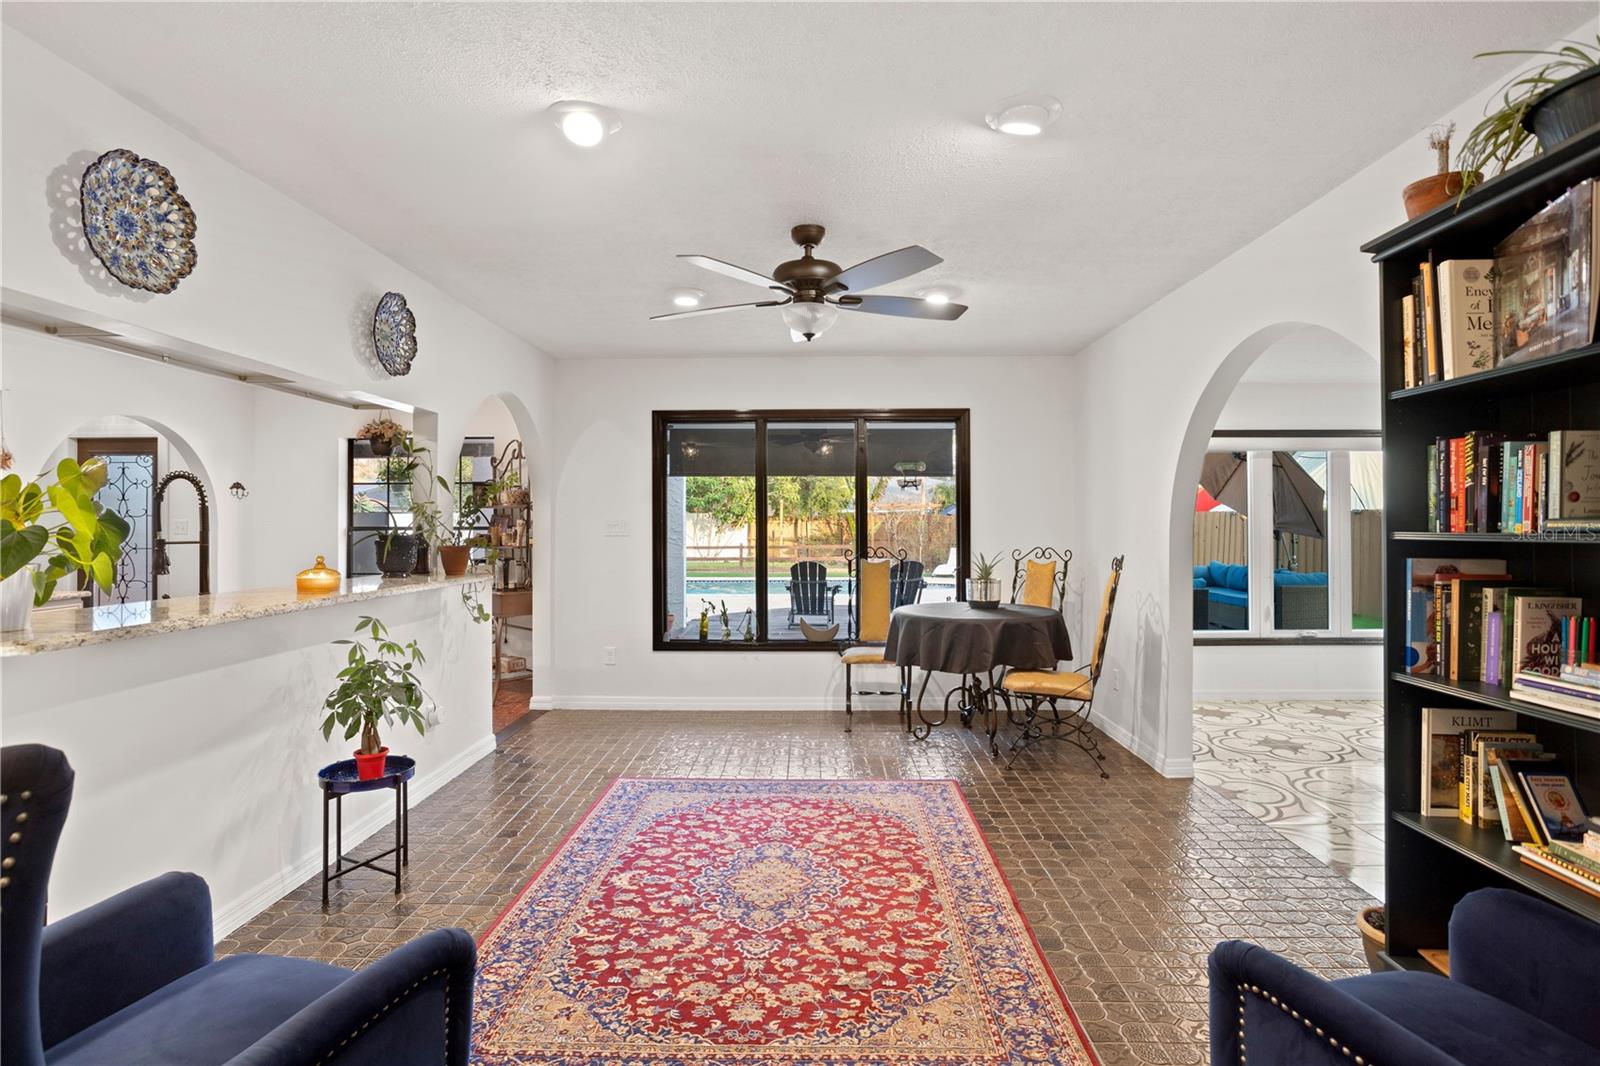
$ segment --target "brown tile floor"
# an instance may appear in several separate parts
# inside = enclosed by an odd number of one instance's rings
[[[1206,1062],[1206,957],[1217,939],[1253,939],[1331,978],[1361,970],[1354,914],[1367,895],[1205,785],[1165,779],[1114,745],[1106,744],[1111,780],[1101,781],[1082,752],[1068,746],[1029,752],[1004,771],[982,751],[975,735],[947,727],[919,744],[897,730],[893,712],[857,713],[854,735],[842,734],[840,716],[814,712],[632,712],[552,711],[504,735],[499,748],[417,807],[412,816],[413,857],[403,897],[395,898],[380,877],[363,872],[334,884],[330,914],[321,913],[319,880],[310,880],[219,945],[219,951],[292,954],[360,966],[426,928],[454,924],[481,935],[608,782],[616,776],[807,777],[953,777],[959,780],[1059,980],[1107,1066]]]
[[[494,732],[498,734],[529,713],[529,702],[532,692],[532,678],[501,680],[495,694],[492,715]]]

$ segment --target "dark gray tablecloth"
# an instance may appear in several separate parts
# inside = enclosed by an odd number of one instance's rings
[[[909,605],[893,611],[884,657],[902,667],[919,667],[926,670],[961,674],[986,673],[993,667],[1004,666],[1022,669],[1054,669],[1058,662],[1071,659],[1070,637],[1060,612],[1043,607],[1007,605],[989,609],[974,608],[963,602]]]

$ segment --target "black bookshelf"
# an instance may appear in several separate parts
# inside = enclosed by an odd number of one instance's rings
[[[1418,950],[1446,947],[1449,914],[1463,894],[1491,885],[1529,892],[1600,923],[1600,899],[1522,863],[1498,829],[1479,828],[1452,818],[1421,817],[1420,724],[1423,707],[1487,707],[1516,712],[1520,728],[1534,733],[1571,768],[1587,804],[1600,807],[1600,720],[1511,698],[1508,688],[1404,673],[1406,561],[1411,558],[1504,558],[1511,573],[1526,583],[1571,590],[1585,599],[1585,612],[1600,601],[1600,535],[1556,530],[1528,536],[1494,533],[1437,533],[1428,531],[1426,451],[1435,438],[1488,429],[1520,434],[1600,425],[1600,343],[1532,362],[1503,366],[1473,376],[1403,389],[1401,301],[1423,261],[1491,257],[1494,246],[1569,186],[1600,175],[1600,130],[1568,142],[1475,189],[1458,205],[1449,203],[1362,246],[1379,265],[1383,404],[1385,551],[1385,761],[1387,960],[1402,969],[1430,969]]]

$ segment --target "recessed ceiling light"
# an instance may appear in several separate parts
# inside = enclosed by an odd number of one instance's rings
[[[1061,111],[1061,102],[1054,97],[1045,95],[1014,96],[1000,102],[986,116],[986,123],[996,131],[1015,136],[1037,136],[1058,117]]]
[[[691,308],[698,307],[705,298],[706,294],[703,290],[692,288],[680,288],[672,291],[671,300],[674,305],[681,308]]]
[[[581,147],[594,147],[620,128],[621,121],[613,111],[596,104],[580,101],[560,101],[550,106],[548,111],[563,134],[570,142]]]

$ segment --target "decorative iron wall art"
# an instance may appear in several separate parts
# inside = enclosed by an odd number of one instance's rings
[[[85,237],[92,251],[113,277],[129,287],[154,293],[170,293],[195,267],[197,256],[195,245],[196,216],[187,200],[178,192],[176,180],[166,168],[127,149],[114,149],[103,154],[85,170],[80,185],[80,207]]]
[[[392,376],[402,376],[408,373],[417,352],[414,315],[408,307],[404,296],[395,292],[387,292],[380,299],[375,310],[372,334],[377,357],[386,372]]]

